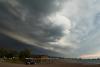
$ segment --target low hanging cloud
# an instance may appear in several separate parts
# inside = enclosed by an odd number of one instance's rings
[[[99,38],[100,31],[99,33],[100,26],[99,28],[100,22],[100,10],[99,5],[100,7],[100,1],[98,0],[40,0],[1,0],[0,3],[0,27],[1,33],[3,33],[9,36],[19,40],[25,43],[37,46],[45,49],[54,51],[62,54],[66,57],[80,57],[81,53],[83,55],[90,53],[94,53],[98,51],[99,53],[99,43],[100,45]]]
[[[63,51],[66,50],[70,52],[73,47],[69,45],[67,45],[66,46],[65,41],[63,41],[63,37],[67,35],[71,31],[69,31],[71,27],[71,21],[66,17],[58,13],[62,8],[62,4],[66,1],[68,0],[61,0],[63,1],[57,0],[41,0],[43,1],[37,0],[27,0],[29,1],[25,0],[6,0],[4,1],[0,1],[0,8],[1,6],[0,12],[1,16],[0,17],[0,25],[1,33],[3,33],[13,38],[21,41],[28,44],[33,45],[49,50],[53,51],[63,54],[65,53],[61,51]],[[66,39],[65,37],[64,39]],[[63,47],[64,46],[66,47]]]

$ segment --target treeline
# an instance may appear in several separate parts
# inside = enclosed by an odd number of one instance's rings
[[[20,60],[24,60],[25,58],[33,56],[32,55],[32,50],[28,49],[19,50],[13,49],[4,48],[0,48],[0,58],[19,58]]]

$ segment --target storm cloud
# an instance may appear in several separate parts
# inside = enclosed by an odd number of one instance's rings
[[[64,48],[66,47],[62,47],[61,43],[57,45],[58,44],[51,44],[51,42],[57,43],[55,42],[59,41],[64,35],[65,37],[65,34],[69,32],[70,27],[70,23],[69,19],[68,19],[62,15],[60,15],[56,12],[58,12],[62,9],[62,5],[65,1],[66,0],[59,1],[61,0],[41,0],[43,1],[35,0],[27,0],[29,1],[25,0],[6,0],[4,1],[0,1],[0,15],[1,13],[0,18],[0,26],[1,32],[5,34],[18,40],[22,41],[31,45],[34,45],[45,49],[54,51],[59,52],[60,52],[65,49],[68,49],[70,52],[69,48],[71,48],[72,47]]]
[[[13,38],[25,43],[42,48],[47,50],[51,50],[52,51],[57,52],[66,57],[78,57],[84,54],[94,53],[92,54],[94,54],[100,51],[99,48],[100,48],[99,43],[100,45],[99,38],[100,31],[99,33],[100,26],[99,28],[100,22],[100,10],[99,6],[100,2],[99,0],[0,0],[0,32]]]
[[[23,0],[25,1],[21,0],[17,1],[16,0],[12,1],[13,0],[8,0],[8,2],[0,2],[2,3],[1,6],[3,10],[1,10],[1,14],[4,14],[2,15],[1,16],[1,21],[0,25],[1,25],[0,27],[4,29],[6,29],[17,32],[21,34],[28,34],[30,36],[34,37],[34,38],[39,40],[42,41],[46,41],[53,40],[53,38],[59,38],[59,36],[63,36],[62,30],[63,32],[63,27],[55,25],[53,25],[54,22],[49,21],[46,17],[46,12],[48,15],[51,11],[52,14],[52,9],[53,11],[56,7],[56,5],[53,9],[52,5],[54,6],[55,4],[51,4],[55,2],[53,2],[48,0],[44,1],[46,0],[39,2],[41,1],[36,0],[32,1],[32,0],[29,1],[25,0],[27,1]],[[29,5],[31,2],[34,4]],[[30,2],[29,3],[29,4],[26,3]],[[51,36],[54,35],[53,37]]]

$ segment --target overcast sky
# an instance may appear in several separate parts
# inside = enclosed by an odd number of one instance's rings
[[[65,57],[78,57],[87,58],[91,57],[95,58],[100,56],[100,26],[99,28],[100,24],[100,0],[0,0],[0,32],[22,42],[26,44],[33,45],[37,47],[41,48],[55,52],[59,53]]]

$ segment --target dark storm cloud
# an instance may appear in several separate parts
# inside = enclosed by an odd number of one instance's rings
[[[51,23],[48,23],[52,21],[45,21],[42,19],[46,19],[46,15],[51,14],[53,12],[58,11],[61,5],[56,5],[57,1],[59,4],[59,1],[53,0],[40,0],[42,1],[38,0],[15,0],[11,1],[13,0],[10,0],[6,1],[0,2],[0,26],[3,30],[4,29],[11,31],[16,32],[23,35],[23,34],[34,38],[42,42],[47,41],[47,42],[49,41],[53,41],[57,38],[61,37],[63,35],[62,30],[63,32],[63,28],[59,26],[56,26]]]
[[[7,48],[16,49],[20,50],[28,48],[31,49],[33,49],[33,54],[45,55],[56,56],[60,56],[60,54],[53,51],[45,50],[45,49],[34,46],[23,43],[17,40],[15,40],[12,38],[11,38],[8,36],[1,34],[0,35],[0,49],[2,47],[3,48]],[[5,41],[6,41],[6,42],[5,43]]]
[[[19,0],[24,6],[29,8],[30,9],[34,12],[35,10],[35,12],[41,14],[39,13],[43,13],[46,14],[51,13],[60,9],[58,8],[61,8],[61,3],[59,6],[59,2],[63,2],[59,0],[27,0],[29,1],[25,0]],[[64,1],[65,0],[63,0],[63,1]],[[31,5],[30,6],[30,4],[31,4]]]
[[[44,49],[54,51],[52,52],[57,52],[61,54],[63,55],[61,56],[65,56],[67,55],[68,57],[75,56],[74,54],[72,55],[71,55],[74,51],[73,52],[74,48],[73,45],[70,40],[70,35],[69,37],[66,32],[67,30],[68,32],[70,31],[66,29],[68,28],[69,30],[70,26],[70,21],[68,23],[68,18],[65,16],[67,14],[63,15],[60,15],[60,13],[63,7],[65,10],[66,6],[61,6],[64,5],[64,1],[68,1],[66,0],[1,0],[0,3],[0,27],[1,31],[0,32],[4,31],[4,35],[5,34],[23,42],[27,44],[32,44],[30,45],[36,46],[40,48],[40,47]],[[59,44],[52,44],[49,42],[56,42]],[[67,23],[69,25],[68,27],[67,28]],[[58,15],[55,14],[59,13],[58,14]],[[67,38],[68,36],[69,38]],[[46,54],[48,54],[47,52]]]
[[[56,25],[57,22],[54,22],[49,19],[48,20],[48,16],[53,15],[51,14],[56,14],[56,12],[57,12],[62,8],[61,5],[62,5],[64,0],[4,0],[0,1],[0,30],[1,30],[6,31],[5,35],[6,34],[9,36],[13,37],[18,40],[22,41],[26,43],[27,41],[27,44],[36,45],[34,46],[42,47],[44,49],[50,50],[54,52],[58,52],[62,53],[62,52],[65,48],[68,51],[69,51],[73,48],[68,47],[64,48],[59,46],[55,45],[54,46],[48,43],[49,42],[54,42],[59,39],[63,37],[61,36],[64,36],[64,27],[60,25]],[[61,46],[63,46],[62,44]],[[48,50],[47,52],[49,52]],[[1,32],[3,31],[0,31]],[[19,35],[16,35],[17,34]]]

